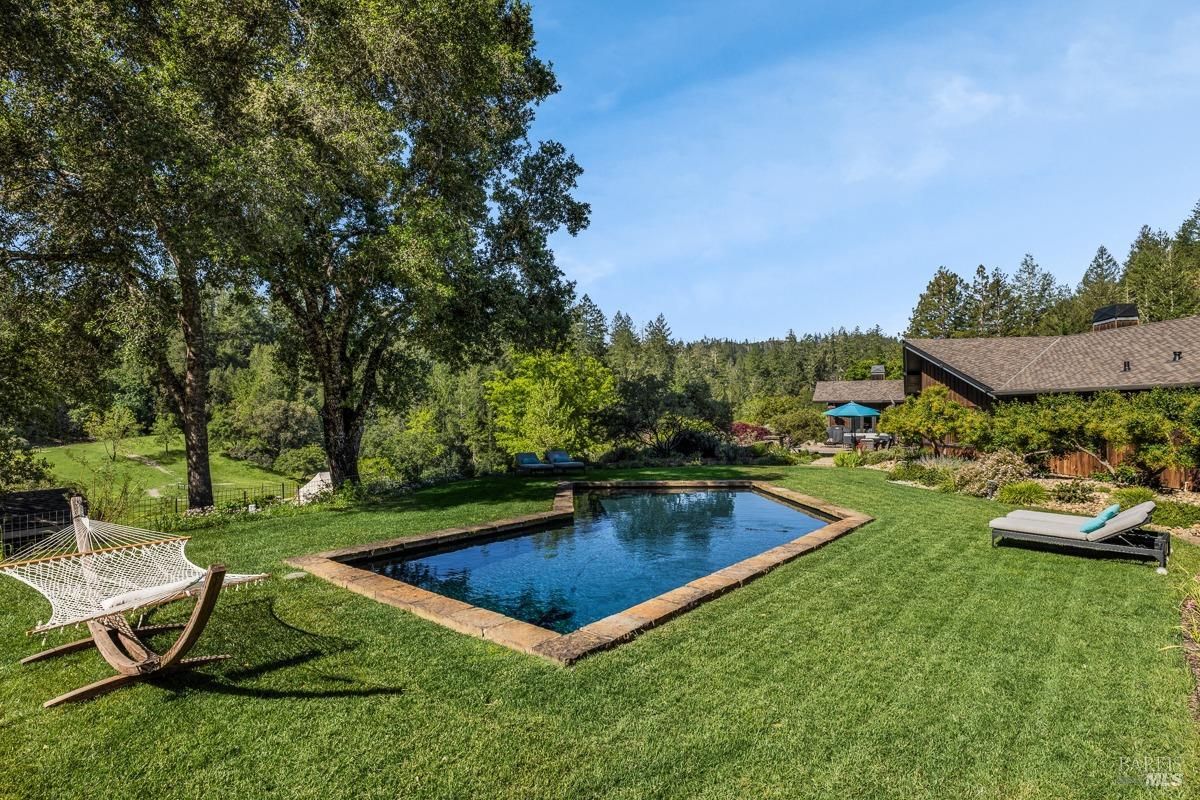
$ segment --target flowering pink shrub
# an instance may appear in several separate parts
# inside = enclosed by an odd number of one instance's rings
[[[731,427],[731,434],[739,445],[746,445],[763,440],[773,435],[771,431],[764,426],[751,423],[741,422],[734,422]]]

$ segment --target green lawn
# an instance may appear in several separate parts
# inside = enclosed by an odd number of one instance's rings
[[[140,436],[123,441],[118,451],[117,463],[147,492],[165,497],[186,494],[186,466],[181,443],[173,444],[169,453],[165,453],[153,436]],[[78,460],[82,458],[93,465],[99,465],[110,460],[101,442],[86,442],[39,449],[38,454],[49,462],[58,481],[66,483],[80,482],[86,484],[90,482],[90,470]],[[210,466],[214,488],[219,491],[223,487],[255,487],[261,484],[278,484],[289,479],[248,462],[228,458],[214,451],[210,455]]]
[[[109,673],[95,652],[22,667],[14,662],[40,645],[21,633],[48,614],[42,598],[11,579],[0,582],[0,796],[31,798],[160,797],[164,798],[685,797],[1103,798],[1165,794],[1122,782],[1121,758],[1173,760],[1184,773],[1184,787],[1165,796],[1192,796],[1200,782],[1196,727],[1187,704],[1192,683],[1179,648],[1178,591],[1200,568],[1200,550],[1180,543],[1167,578],[1145,564],[990,546],[985,523],[1004,509],[991,502],[887,484],[879,471],[796,468],[648,470],[623,476],[669,477],[753,475],[872,514],[877,521],[627,644],[566,669],[457,633],[311,578],[283,581],[285,556],[548,508],[551,484],[498,478],[430,489],[388,505],[265,520],[196,534],[188,553],[201,565],[221,559],[237,571],[272,570],[269,584],[224,596],[199,652],[237,652],[236,661],[116,693],[93,702],[43,712],[41,701]]]

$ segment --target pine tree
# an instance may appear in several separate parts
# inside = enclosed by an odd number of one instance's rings
[[[1016,272],[1011,284],[1016,310],[1013,332],[1019,335],[1037,335],[1050,332],[1054,325],[1052,313],[1059,305],[1065,294],[1053,276],[1038,265],[1032,255],[1026,254]]]
[[[962,326],[966,286],[962,278],[942,265],[936,272],[919,298],[910,318],[909,325],[905,335],[911,338],[948,338],[960,332]]]
[[[663,314],[659,314],[655,319],[646,325],[642,338],[642,360],[645,372],[666,381],[670,381],[673,372],[675,357],[675,346],[671,338],[672,332]]]
[[[1148,226],[1143,226],[1132,246],[1125,265],[1123,284],[1129,301],[1136,303],[1143,322],[1172,319],[1193,314],[1200,308],[1200,294],[1195,273],[1187,270],[1184,263],[1178,263],[1173,238],[1164,231],[1154,231]]]
[[[973,280],[968,289],[964,306],[965,330],[970,336],[989,337],[1008,335],[1014,331],[1015,301],[1013,290],[1005,274],[996,267],[990,272],[981,263],[976,269]]]
[[[1094,312],[1098,309],[1114,303],[1125,302],[1124,290],[1121,284],[1121,266],[1103,244],[1097,250],[1095,255],[1083,275],[1067,307],[1069,319],[1060,332],[1065,333],[1083,332],[1089,330]]]
[[[571,333],[572,345],[576,352],[598,358],[604,355],[607,343],[608,327],[607,321],[602,310],[585,293],[571,310]]]
[[[619,311],[614,314],[610,329],[610,343],[608,357],[609,366],[620,379],[629,379],[639,374],[641,343],[630,316]]]
[[[1188,218],[1183,222],[1176,234],[1172,246],[1177,266],[1180,271],[1192,276],[1193,281],[1200,280],[1200,201],[1198,201]]]

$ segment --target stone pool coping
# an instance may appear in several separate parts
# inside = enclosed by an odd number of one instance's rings
[[[284,562],[358,594],[407,611],[451,629],[567,666],[586,656],[616,646],[695,607],[746,584],[777,567],[849,533],[873,520],[870,516],[758,480],[709,480],[705,481],[575,481],[558,483],[551,510],[504,520],[351,546],[288,559]],[[618,489],[665,490],[707,489],[750,490],[831,520],[826,526],[568,633],[563,634],[345,563],[455,542],[483,538],[574,519],[574,493]]]

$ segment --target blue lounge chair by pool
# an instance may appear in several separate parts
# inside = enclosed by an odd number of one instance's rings
[[[547,460],[553,468],[561,470],[578,469],[585,469],[585,463],[572,459],[566,451],[560,450],[552,450],[546,452]]]
[[[522,452],[516,454],[515,458],[518,471],[523,473],[542,472],[552,471],[554,467],[552,464],[541,461],[534,452]]]

